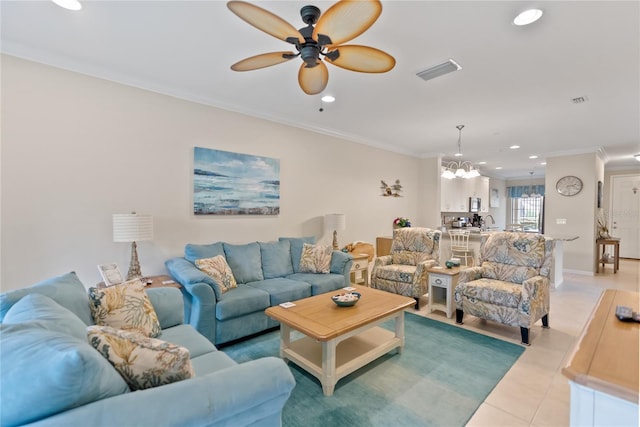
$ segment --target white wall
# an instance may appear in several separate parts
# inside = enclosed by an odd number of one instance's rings
[[[87,287],[101,280],[95,265],[115,261],[126,275],[130,252],[129,244],[112,242],[111,214],[134,211],[154,216],[155,237],[152,242],[140,242],[138,248],[143,274],[164,274],[164,260],[182,254],[185,243],[270,241],[280,236],[315,235],[326,243],[332,237],[323,233],[322,215],[335,212],[346,213],[348,229],[338,234],[340,246],[354,240],[374,242],[377,235],[391,235],[392,221],[397,215],[411,218],[416,226],[424,226],[419,219],[432,217],[419,206],[420,191],[428,191],[418,177],[422,160],[234,113],[7,56],[2,56],[1,257],[1,290],[18,288],[74,269]],[[279,216],[193,216],[192,209],[193,146],[212,148],[280,159],[281,199]],[[380,197],[380,180],[401,180],[404,198]]]
[[[564,270],[587,274],[594,274],[595,268],[596,211],[597,182],[604,179],[604,165],[601,159],[594,153],[566,156],[548,157],[545,174],[545,234],[554,237],[572,237],[579,236],[577,240],[564,243]],[[578,195],[568,197],[561,195],[555,190],[557,182],[562,176],[572,175],[580,178],[583,183],[583,189]],[[566,224],[558,224],[556,219],[566,219]]]

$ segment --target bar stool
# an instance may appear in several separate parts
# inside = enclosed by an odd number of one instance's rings
[[[470,230],[459,229],[461,230],[449,230],[449,234],[451,245],[451,258],[456,257],[461,259],[461,265],[468,266],[474,266],[475,264],[473,249],[469,248],[469,244]]]

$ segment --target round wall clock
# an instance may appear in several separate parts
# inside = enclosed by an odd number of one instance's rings
[[[572,196],[577,194],[581,191],[583,187],[583,183],[580,178],[573,176],[566,176],[559,179],[556,184],[556,188],[559,193],[565,196]]]

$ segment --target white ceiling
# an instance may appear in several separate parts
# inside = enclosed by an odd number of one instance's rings
[[[368,145],[420,157],[442,154],[449,160],[457,150],[458,124],[466,125],[462,133],[462,160],[488,163],[480,168],[484,175],[506,178],[527,178],[532,170],[537,177],[545,174],[540,162],[547,157],[602,150],[607,168],[640,167],[631,155],[640,153],[640,1],[384,1],[382,15],[369,30],[350,43],[377,47],[396,57],[396,68],[385,74],[361,74],[328,65],[330,78],[326,91],[338,99],[320,112],[320,96],[306,96],[297,85],[298,59],[262,70],[240,73],[230,71],[230,65],[243,58],[265,52],[289,50],[291,46],[254,28],[229,12],[224,1],[82,1],[84,8],[78,12],[65,11],[50,1],[1,1],[2,52],[71,70],[340,137]],[[303,5],[313,4],[325,11],[334,1],[255,1],[258,5],[273,12],[299,28],[303,26],[298,11]],[[415,73],[452,58],[464,69],[429,81],[422,81]],[[515,14],[534,4],[545,11],[541,20],[527,27],[516,27],[511,22]],[[587,103],[573,104],[572,97],[589,97]],[[507,148],[514,144],[522,146],[517,151]],[[541,158],[530,161],[531,154]]]

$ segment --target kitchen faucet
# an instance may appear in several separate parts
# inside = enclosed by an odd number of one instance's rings
[[[490,217],[492,222],[492,225],[496,224],[495,223],[495,221],[492,215],[490,214],[488,215],[487,215],[483,218],[485,218],[485,223],[486,221],[486,219]]]

